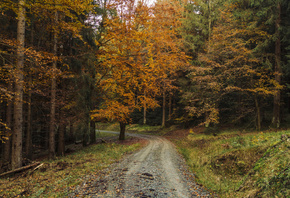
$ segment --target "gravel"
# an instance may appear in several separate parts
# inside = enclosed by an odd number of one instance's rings
[[[194,174],[190,173],[188,170],[184,160],[177,152],[173,144],[165,138],[153,136],[139,135],[130,135],[140,137],[149,140],[148,145],[139,151],[127,157],[118,163],[113,164],[96,177],[92,174],[87,176],[82,184],[75,189],[75,191],[70,194],[70,197],[138,197],[142,198],[149,197],[158,197],[162,198],[175,197],[180,197],[184,198],[189,197],[212,197],[212,195],[201,186],[194,181]]]

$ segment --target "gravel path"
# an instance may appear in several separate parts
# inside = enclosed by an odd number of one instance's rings
[[[129,156],[120,162],[113,164],[107,169],[97,178],[91,174],[87,176],[83,184],[77,187],[70,197],[128,197],[139,197],[143,198],[148,197],[179,197],[183,198],[190,197],[212,197],[210,193],[194,182],[194,175],[188,172],[184,160],[177,152],[173,144],[166,139],[161,137],[130,134],[133,136],[141,137],[149,141],[148,145],[139,151]]]

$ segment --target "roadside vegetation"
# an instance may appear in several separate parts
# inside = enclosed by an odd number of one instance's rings
[[[0,178],[0,197],[16,197],[20,196],[29,197],[64,197],[68,195],[69,191],[71,192],[76,186],[80,184],[85,176],[89,174],[94,174],[98,176],[102,170],[106,168],[111,164],[121,159],[126,154],[128,154],[140,148],[141,144],[136,141],[126,141],[122,143],[116,142],[111,142],[103,144],[98,144],[92,145],[70,154],[64,157],[60,157],[53,161],[51,160],[46,160],[40,161],[43,165],[38,169],[34,171],[23,172],[13,176],[14,177]],[[105,137],[108,135],[101,132],[98,136]]]
[[[169,127],[162,127],[161,125],[153,126],[141,124],[129,124],[128,126],[127,124],[126,131],[129,133],[134,133],[152,135],[164,135],[170,131],[173,131],[177,129],[178,127],[177,125],[173,125]],[[114,123],[100,123],[96,124],[96,127],[97,131],[105,130],[110,131],[114,131],[119,132],[120,130],[119,123],[118,123],[112,122]]]
[[[185,135],[181,138],[171,138],[175,143],[182,154],[185,158],[191,170],[196,174],[196,181],[223,197],[290,197],[290,131],[282,131],[276,132],[272,131],[258,132],[225,131],[217,133],[213,132],[215,130],[203,130],[192,129],[181,132]],[[175,131],[175,136],[179,133]]]

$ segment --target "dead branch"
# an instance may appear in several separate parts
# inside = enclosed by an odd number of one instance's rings
[[[35,163],[25,166],[21,167],[17,169],[12,170],[7,172],[5,172],[1,174],[0,173],[0,177],[1,177],[14,173],[21,172],[28,169],[32,168],[39,165],[41,163],[39,162],[35,162]]]

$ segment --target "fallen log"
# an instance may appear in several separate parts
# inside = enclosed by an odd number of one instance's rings
[[[40,164],[40,162],[35,162],[35,163],[25,166],[19,168],[6,172],[5,172],[1,174],[0,173],[0,177],[1,177],[14,173],[22,172],[23,171],[34,167]]]
[[[31,171],[27,172],[26,175],[28,173],[28,175],[31,175],[34,171],[38,169],[44,165],[44,163],[41,163],[41,164],[37,166]]]

